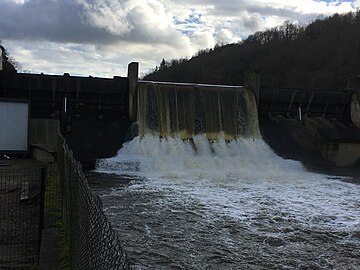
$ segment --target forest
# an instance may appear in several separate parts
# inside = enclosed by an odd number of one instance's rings
[[[356,12],[351,12],[344,14],[336,14],[325,18],[317,19],[305,26],[291,23],[286,21],[283,25],[255,33],[242,42],[199,51],[192,59],[173,59],[169,61],[164,60],[151,72],[144,76],[144,80],[219,84],[230,85],[243,85],[245,75],[254,72],[260,75],[262,86],[288,88],[297,88],[339,90],[345,89],[348,79],[360,74],[360,9]]]

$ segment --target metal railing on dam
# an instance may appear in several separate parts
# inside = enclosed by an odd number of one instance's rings
[[[342,118],[346,112],[346,107],[350,104],[353,90],[349,89],[341,90],[310,89],[290,88],[267,87],[261,87],[259,94],[259,100],[258,109],[259,113],[285,114],[296,117],[300,114],[306,115],[319,116],[326,118]]]
[[[70,264],[72,269],[130,269],[130,264],[127,256],[122,246],[120,238],[107,219],[102,209],[102,204],[99,198],[94,195],[89,188],[87,180],[82,171],[81,164],[74,159],[71,151],[61,136],[60,137],[57,155],[57,161],[54,165],[60,173],[58,179],[52,179],[56,182],[47,185],[49,197],[47,199],[53,202],[53,207],[60,209],[61,219],[64,225],[69,245]]]

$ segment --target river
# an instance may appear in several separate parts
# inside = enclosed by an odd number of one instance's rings
[[[90,174],[90,185],[103,201],[105,213],[123,240],[124,246],[135,269],[359,269],[360,261],[360,186],[346,178],[307,172],[299,162],[279,158],[262,139],[239,139],[228,143],[220,140],[211,144],[204,136],[197,135],[192,142],[184,142],[179,139],[161,139],[147,135],[141,140],[137,137],[122,148],[116,157],[98,161],[96,173]]]

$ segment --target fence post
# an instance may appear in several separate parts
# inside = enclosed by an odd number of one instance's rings
[[[42,236],[42,232],[44,225],[44,213],[45,195],[45,189],[46,173],[45,168],[41,168],[40,177],[40,182],[41,180],[40,187],[40,210],[39,229],[39,233],[38,237],[39,241],[38,252],[38,261],[39,263],[40,256],[40,252]]]

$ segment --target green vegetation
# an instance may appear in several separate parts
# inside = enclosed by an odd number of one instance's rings
[[[322,19],[318,19],[306,26],[285,22],[282,26],[273,28],[251,35],[242,43],[218,46],[213,49],[199,51],[197,55],[189,60],[185,59],[167,61],[163,60],[159,67],[144,77],[144,80],[167,81],[239,85],[243,84],[244,74],[248,72],[260,73],[262,86],[312,88],[335,89],[344,89],[349,78],[360,74],[360,10],[344,14],[338,14]]]

